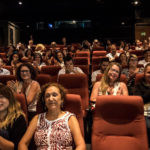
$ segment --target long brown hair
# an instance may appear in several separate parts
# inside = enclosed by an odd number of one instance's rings
[[[2,95],[6,98],[8,99],[9,103],[9,105],[7,110],[7,112],[8,110],[7,115],[4,121],[0,124],[0,128],[5,128],[9,125],[11,125],[12,126],[15,119],[16,119],[21,115],[23,115],[25,118],[25,115],[22,110],[20,104],[15,98],[13,93],[9,87],[5,85],[1,84],[0,85],[0,95]]]
[[[115,82],[120,80],[121,71],[121,67],[119,63],[115,62],[113,62],[109,64],[105,71],[103,76],[101,80],[100,90],[101,90],[103,95],[105,95],[107,90],[108,89],[110,80],[108,74],[109,71],[112,67],[113,66],[115,65],[119,67],[119,76],[117,80]]]

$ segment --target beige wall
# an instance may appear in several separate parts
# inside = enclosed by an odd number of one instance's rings
[[[143,41],[143,40],[148,38],[149,36],[150,38],[150,24],[146,23],[138,23],[136,24],[135,25],[135,40],[138,39]],[[143,33],[144,31],[146,34],[147,35],[143,36],[140,34]]]

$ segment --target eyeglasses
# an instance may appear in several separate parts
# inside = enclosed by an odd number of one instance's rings
[[[110,70],[117,73],[118,75],[119,73],[119,71],[111,68]]]
[[[19,72],[24,73],[29,73],[31,71],[29,70],[22,70]]]

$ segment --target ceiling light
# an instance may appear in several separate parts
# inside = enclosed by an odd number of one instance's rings
[[[140,3],[138,1],[134,1],[134,4],[137,5]]]
[[[18,4],[21,5],[24,3],[22,1],[18,1]]]

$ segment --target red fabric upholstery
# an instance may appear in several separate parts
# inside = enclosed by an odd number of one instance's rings
[[[91,60],[87,57],[74,57],[73,59],[74,65],[89,65],[90,61]]]
[[[75,67],[79,67],[88,77],[89,74],[89,65],[74,65]]]
[[[36,81],[38,81],[40,85],[41,86],[49,82],[53,82],[53,80],[50,75],[46,74],[38,74],[36,78]]]
[[[6,82],[12,80],[16,81],[16,77],[13,75],[0,75],[0,82],[6,85],[8,83]]]
[[[127,83],[127,80],[126,75],[122,74],[121,73],[120,80],[122,82]],[[102,78],[103,74],[98,74],[96,78],[96,81],[98,81]]]
[[[98,96],[96,101],[96,105],[95,112],[93,117],[92,136],[92,150],[148,150],[146,127],[144,115],[144,107],[143,102],[141,97],[137,96]]]
[[[73,94],[68,94],[67,93],[66,98],[64,102],[64,110],[71,112],[75,114],[79,122],[79,126],[80,124],[81,131],[84,137],[84,128],[83,119],[83,115],[81,101],[81,97],[79,95]],[[38,101],[37,106],[37,112],[38,114],[44,112],[40,101]]]
[[[135,87],[144,77],[144,73],[140,73],[142,74],[136,74],[135,79]]]
[[[51,77],[53,81],[53,82],[57,82],[57,77],[58,73],[61,68],[60,66],[50,65],[52,66],[42,66],[41,69],[41,73],[46,74],[52,75],[51,76]]]
[[[92,58],[94,56],[98,57],[99,56],[106,56],[107,52],[108,51],[93,51],[93,53]]]
[[[7,58],[7,54],[2,52],[0,54],[0,58],[5,59],[3,58]]]
[[[93,51],[101,51],[105,49],[105,47],[104,46],[100,46],[98,47],[93,47]]]
[[[66,97],[64,105],[64,110],[66,110],[75,114],[77,118],[78,119],[82,134],[84,137],[84,130],[83,117],[82,106],[81,101],[81,97],[79,95],[73,94],[67,94]]]
[[[79,51],[81,52],[76,52],[75,55],[75,57],[90,57],[90,52],[86,51]]]
[[[89,99],[88,84],[88,80],[86,75],[84,74],[63,74],[65,75],[60,75],[59,78],[58,83],[62,85],[67,89],[68,89],[69,94],[77,94],[81,96],[82,102],[82,106],[84,118],[86,115],[86,110],[88,107],[89,103]]]
[[[93,65],[92,68],[92,72],[93,72],[100,69],[100,65],[99,64],[97,65]]]
[[[106,56],[101,56],[97,57],[93,56],[92,59],[92,66],[95,65],[99,65],[102,58],[106,58]]]
[[[27,102],[24,94],[15,94],[16,101],[17,99],[20,103],[22,109],[26,116],[27,121],[28,123],[28,113]]]
[[[130,54],[134,54],[138,56],[142,56],[144,51],[145,50],[130,50]]]

